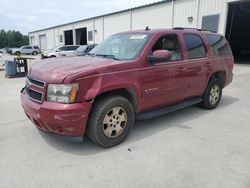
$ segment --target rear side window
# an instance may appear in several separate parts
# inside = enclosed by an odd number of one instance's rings
[[[199,36],[195,34],[184,34],[184,39],[185,41],[188,54],[188,58],[191,59],[201,58],[206,57],[206,50],[203,42],[200,36]]]
[[[213,50],[214,55],[218,56],[222,56],[231,55],[231,50],[226,40],[223,36],[217,35],[207,35],[208,41],[211,46]]]

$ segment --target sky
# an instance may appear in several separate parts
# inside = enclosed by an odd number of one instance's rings
[[[32,31],[54,26],[79,20],[109,13],[151,3],[161,1],[159,0],[62,0],[58,1],[44,0],[3,0],[0,4],[0,29],[11,30],[15,30],[19,31],[25,35]]]

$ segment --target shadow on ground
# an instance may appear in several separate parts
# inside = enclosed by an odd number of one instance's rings
[[[203,110],[196,106],[186,108],[178,111],[155,118],[140,121],[136,121],[134,127],[129,136],[123,143],[113,148],[108,149],[102,148],[94,144],[86,137],[84,139],[77,137],[67,137],[58,135],[51,133],[47,133],[40,131],[38,132],[48,144],[52,146],[56,149],[64,152],[68,152],[77,155],[93,155],[101,152],[105,152],[108,150],[115,150],[121,147],[125,147],[127,150],[130,145],[139,140],[153,135],[161,131],[172,127],[176,127],[182,129],[192,129],[192,127],[186,126],[185,122],[198,118],[209,113],[213,112],[215,110]],[[231,105],[240,99],[228,96],[223,96],[221,102],[216,111],[220,111],[224,108]]]

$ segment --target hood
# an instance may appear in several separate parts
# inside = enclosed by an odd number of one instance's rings
[[[44,81],[48,83],[62,83],[64,79],[68,76],[81,72],[87,72],[93,70],[93,72],[100,68],[101,68],[115,64],[120,63],[120,62],[112,59],[97,57],[80,56],[76,57],[72,57],[52,58],[43,60],[31,66],[29,74],[30,77],[36,79]]]

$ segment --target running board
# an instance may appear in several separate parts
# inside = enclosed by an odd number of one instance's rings
[[[136,117],[136,120],[143,120],[152,118],[156,117],[173,112],[190,106],[200,103],[202,100],[202,98],[194,98],[194,99],[181,103],[165,107],[160,108],[155,110],[144,112],[140,114]]]

